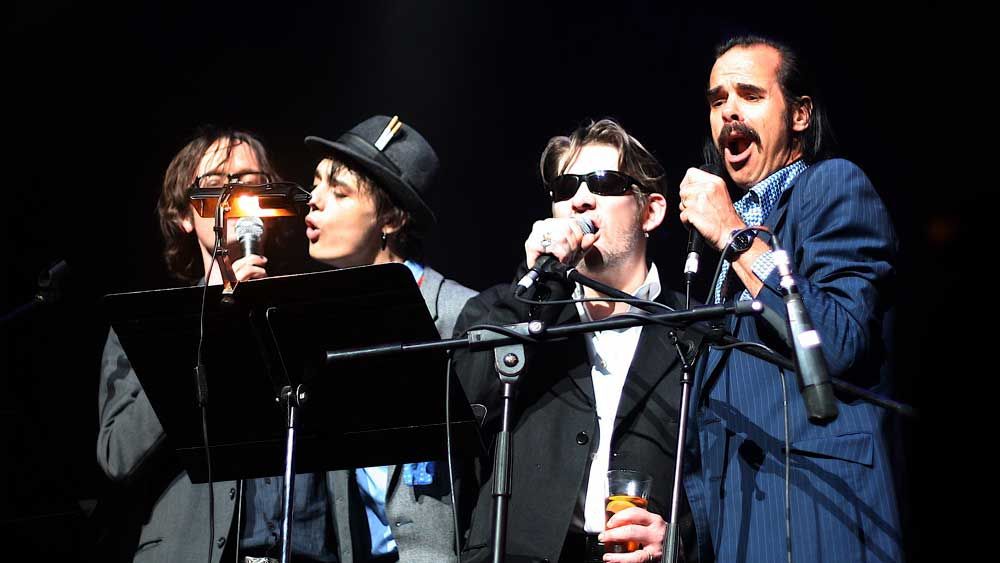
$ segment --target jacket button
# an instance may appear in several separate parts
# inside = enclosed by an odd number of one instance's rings
[[[576,440],[577,444],[582,445],[586,445],[589,441],[589,437],[586,432],[580,431],[576,436]]]
[[[230,500],[233,500],[234,499],[236,494],[236,490],[235,488],[231,488],[229,491],[229,496]]]
[[[225,537],[219,537],[217,541],[217,546],[218,548],[222,548],[224,546],[226,539]]]

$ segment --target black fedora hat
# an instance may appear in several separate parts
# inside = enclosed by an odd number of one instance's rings
[[[434,215],[424,199],[429,192],[430,186],[439,167],[439,160],[433,148],[421,134],[396,118],[379,115],[367,119],[332,141],[311,135],[305,138],[305,144],[325,155],[333,154],[349,166],[360,170],[370,177],[389,194],[394,203],[413,215],[415,229],[425,230],[435,222]]]

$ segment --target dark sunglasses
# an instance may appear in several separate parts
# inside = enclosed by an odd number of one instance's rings
[[[563,174],[550,181],[547,186],[553,202],[558,202],[570,199],[574,196],[582,183],[586,182],[589,192],[604,196],[619,196],[630,192],[632,186],[642,189],[642,184],[630,176],[621,172],[609,170],[598,170],[584,175],[574,174]]]

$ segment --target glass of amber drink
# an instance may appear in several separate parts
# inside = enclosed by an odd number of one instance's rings
[[[615,514],[622,510],[633,507],[646,508],[648,504],[648,497],[652,482],[652,477],[644,473],[636,471],[616,469],[608,471],[607,475],[608,487],[608,495],[606,499],[606,522]],[[628,542],[605,542],[605,553],[629,553],[640,549],[638,542],[630,541]]]

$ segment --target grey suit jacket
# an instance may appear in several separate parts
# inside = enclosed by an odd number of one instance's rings
[[[386,511],[402,563],[444,563],[458,561],[454,549],[454,528],[451,507],[451,495],[447,487],[440,491],[419,491],[402,483],[398,465],[391,469],[390,489],[387,494]],[[424,269],[424,278],[420,289],[439,334],[444,338],[451,337],[458,316],[465,304],[476,292],[444,277],[429,267]],[[350,476],[353,470],[331,472],[335,502],[335,516],[341,562],[365,561],[368,554],[355,552],[350,529],[350,486],[356,486]]]
[[[98,463],[111,480],[135,484],[129,491],[135,497],[133,505],[145,507],[134,516],[142,521],[134,561],[139,562],[167,562],[204,560],[211,540],[214,546],[213,563],[219,563],[236,512],[237,490],[235,481],[216,482],[213,487],[215,504],[215,538],[209,538],[209,492],[207,484],[194,484],[164,448],[159,447],[165,439],[165,434],[113,329],[104,348],[99,395],[100,419],[97,453]],[[395,493],[408,487],[398,486],[389,495],[387,508],[403,561],[446,561],[453,558],[451,517],[448,496],[441,499]],[[421,290],[437,329],[443,335],[449,336],[462,306],[475,292],[443,277],[431,268],[425,268],[425,277]],[[348,514],[347,471],[327,473],[328,498],[333,499],[341,561],[353,561]]]

